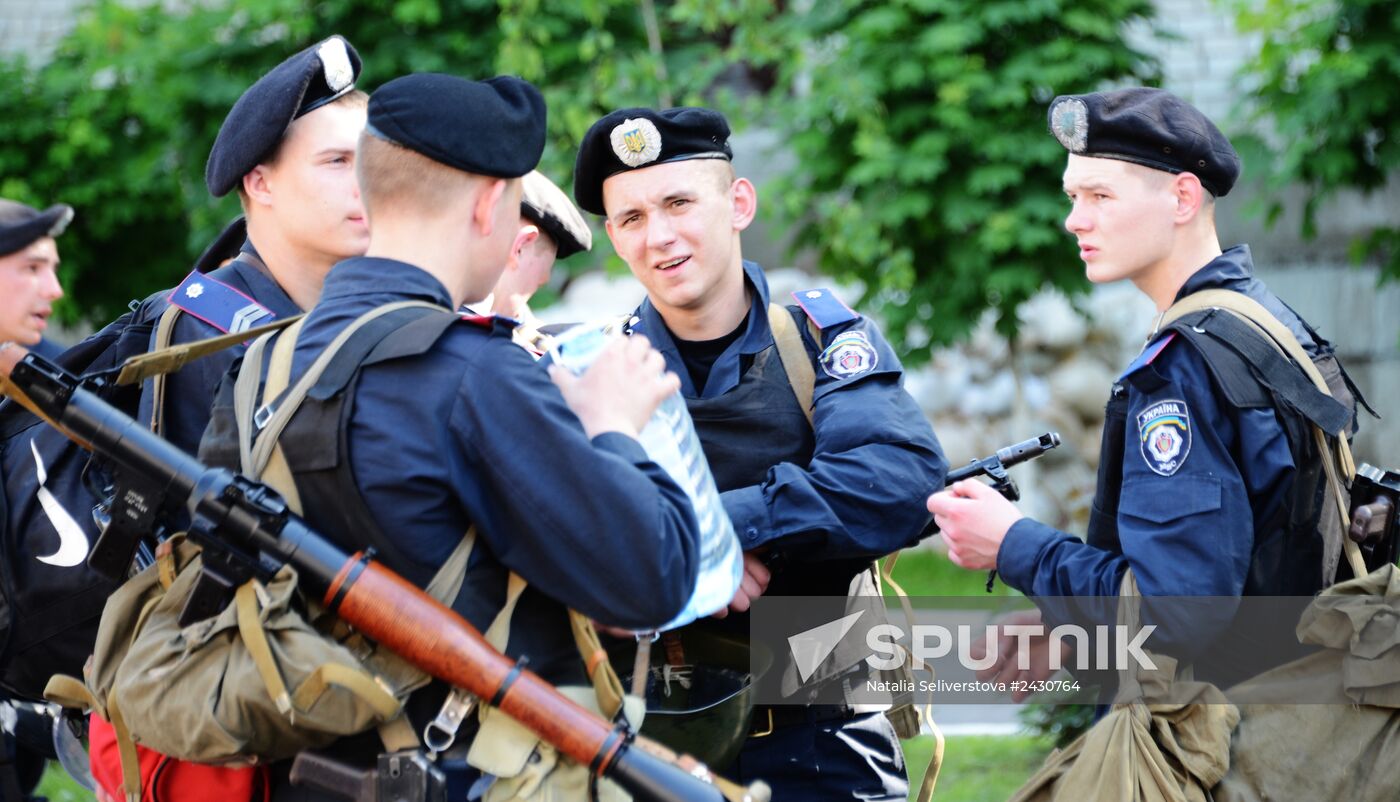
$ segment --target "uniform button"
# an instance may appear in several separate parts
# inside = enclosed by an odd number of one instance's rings
[[[750,539],[756,538],[758,535],[758,531],[756,527],[751,526],[746,528],[745,532],[746,536]]]

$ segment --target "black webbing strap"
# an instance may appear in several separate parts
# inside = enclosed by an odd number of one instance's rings
[[[391,347],[399,356],[425,352],[430,348],[442,331],[460,318],[454,313],[420,307],[411,307],[389,313],[367,324],[353,335],[341,348],[308,393],[308,397],[323,400],[329,399],[344,389],[359,369],[370,362],[382,360],[380,345]]]
[[[1205,333],[1241,356],[1251,367],[1257,379],[1324,432],[1334,436],[1339,435],[1352,421],[1352,412],[1345,405],[1318,389],[1299,366],[1295,365],[1253,327],[1229,313],[1210,310],[1187,314],[1172,324],[1172,328],[1188,327],[1191,333]]]

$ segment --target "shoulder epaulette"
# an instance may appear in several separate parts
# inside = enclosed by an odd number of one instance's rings
[[[825,287],[794,292],[793,297],[816,326],[820,329],[859,319],[860,315],[851,309],[830,290]]]
[[[234,333],[244,331],[256,325],[270,321],[276,317],[275,313],[246,294],[219,280],[197,271],[191,272],[168,296],[168,302],[189,314],[225,333]]]
[[[1168,332],[1167,334],[1147,347],[1143,351],[1128,367],[1119,378],[1124,378],[1144,367],[1151,364],[1167,347],[1176,337],[1176,332]]]

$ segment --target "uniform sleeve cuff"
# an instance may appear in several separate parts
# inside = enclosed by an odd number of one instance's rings
[[[1028,518],[1023,518],[1012,525],[1003,541],[997,557],[997,571],[1003,582],[1029,596],[1042,554],[1049,544],[1063,536],[1060,532],[1038,521]]]
[[[650,461],[650,457],[645,450],[637,440],[620,432],[604,432],[592,438],[591,442],[594,447],[614,454],[625,459],[634,464],[638,464]]]
[[[721,494],[722,501],[734,527],[743,549],[749,551],[775,538],[769,523],[769,511],[760,485],[752,485],[727,491]]]

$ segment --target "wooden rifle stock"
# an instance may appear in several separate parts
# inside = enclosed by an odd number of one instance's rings
[[[704,765],[687,756],[677,756],[663,746],[629,734],[559,693],[552,685],[495,649],[468,621],[397,574],[358,553],[344,565],[327,587],[322,604],[356,629],[438,679],[464,689],[505,713],[599,777],[607,776],[640,800],[767,802],[770,791],[760,782],[747,789],[710,773]]]
[[[341,571],[325,594],[324,605],[358,630],[437,679],[466,690],[515,719],[579,763],[591,766],[599,775],[605,774],[622,743],[614,729],[598,716],[559,694],[551,685],[492,647],[483,636],[460,616],[390,570],[357,554]]]

